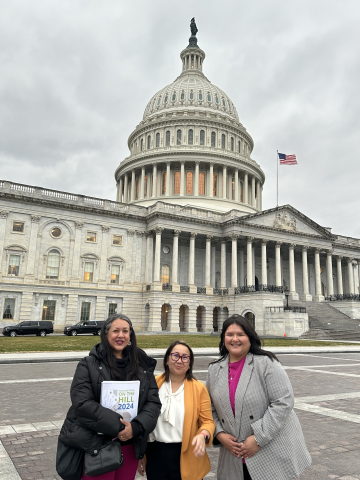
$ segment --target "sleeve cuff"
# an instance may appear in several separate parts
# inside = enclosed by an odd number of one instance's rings
[[[142,426],[139,422],[135,421],[132,421],[131,423],[133,434],[133,438],[139,437],[139,436],[143,435],[144,431],[143,427]]]

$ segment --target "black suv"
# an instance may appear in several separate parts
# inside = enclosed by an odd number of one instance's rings
[[[92,333],[94,335],[100,335],[102,325],[104,324],[104,321],[82,321],[84,322],[80,322],[75,325],[71,326],[66,326],[64,329],[64,334],[70,336],[70,335],[75,336],[79,334],[88,334]]]
[[[43,337],[48,334],[53,333],[54,329],[53,328],[53,323],[50,321],[26,321],[20,323],[16,325],[5,326],[2,332],[4,336],[9,336],[14,337],[18,335],[26,335],[35,334]]]

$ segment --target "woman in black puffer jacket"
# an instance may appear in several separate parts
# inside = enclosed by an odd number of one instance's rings
[[[138,460],[143,458],[146,449],[147,437],[155,428],[160,411],[161,405],[158,394],[158,389],[154,376],[156,361],[146,355],[144,351],[136,347],[136,337],[130,319],[122,314],[113,314],[105,322],[101,331],[101,343],[94,346],[89,355],[80,361],[75,372],[70,392],[72,404],[60,433],[59,440],[67,446],[77,448],[89,453],[93,453],[100,450],[102,443],[118,436],[121,442],[124,460],[122,468],[113,472],[95,477],[82,476],[83,480],[131,480],[135,478]],[[125,422],[119,414],[100,405],[101,383],[105,380],[140,380],[138,415],[130,422]]]

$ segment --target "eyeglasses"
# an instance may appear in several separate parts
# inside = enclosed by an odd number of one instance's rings
[[[190,362],[190,356],[186,355],[182,355],[182,356],[177,353],[172,353],[170,354],[173,361],[176,362],[180,359],[184,364]]]

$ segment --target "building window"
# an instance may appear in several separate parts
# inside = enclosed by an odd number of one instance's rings
[[[92,262],[85,262],[84,271],[84,282],[93,282],[94,267],[94,263]]]
[[[181,129],[178,129],[177,132],[177,145],[181,145],[181,141],[182,133]]]
[[[225,108],[226,106],[224,98],[222,100],[223,107]]]
[[[91,306],[90,302],[82,302],[81,305],[80,321],[88,321],[90,318],[90,306]]]
[[[212,100],[212,98],[210,93],[208,93],[207,96],[207,101],[210,103]]]
[[[213,195],[214,197],[217,196],[217,174],[215,173],[213,173]]]
[[[185,99],[185,96],[184,89],[181,93],[181,98],[180,96],[181,100],[183,100]]]
[[[58,227],[56,227],[51,230],[51,236],[55,238],[57,238],[61,237],[62,232],[60,228]]]
[[[205,143],[205,132],[206,131],[202,130],[200,132],[200,145],[204,145]]]
[[[15,276],[19,276],[20,259],[20,255],[10,255],[8,273],[8,275]]]
[[[148,135],[147,140],[147,149],[150,149],[151,147],[151,137],[152,136]]]
[[[110,303],[109,305],[108,316],[112,315],[116,313],[117,313],[117,308],[118,304],[116,303]]]
[[[231,137],[231,151],[234,151],[234,139],[235,138]]]
[[[24,233],[24,222],[13,221],[13,230],[11,231],[19,233]]]
[[[170,266],[168,265],[162,265],[161,270],[161,284],[164,285],[169,285],[170,283]]]
[[[162,194],[165,195],[166,193],[166,172],[163,172],[162,177]]]
[[[58,279],[59,275],[60,257],[60,253],[56,250],[50,250],[49,255],[48,253],[47,265],[46,278],[51,279]]]
[[[87,236],[86,241],[89,242],[96,243],[96,240],[97,236],[96,232],[87,232]]]
[[[122,236],[118,235],[113,235],[113,245],[120,246],[122,245]]]
[[[200,172],[199,175],[199,195],[205,195],[205,174],[204,172]]]
[[[211,147],[215,147],[216,145],[216,136],[215,132],[211,132]]]
[[[222,134],[221,139],[221,148],[224,149],[225,149],[225,134]]]
[[[201,91],[200,90],[198,97],[200,102],[201,101],[203,100],[203,95]]]
[[[175,102],[176,100],[176,93],[174,92],[172,96],[172,101]]]
[[[219,100],[217,95],[215,95],[215,100],[216,104],[219,104]]]
[[[164,99],[164,104],[166,105],[168,102],[168,95],[167,93]]]
[[[166,146],[170,146],[170,131],[168,131],[170,130],[166,131]]]
[[[157,105],[159,106],[161,102],[161,95],[158,99]]]
[[[118,265],[111,265],[111,284],[119,284],[120,274],[120,266]]]
[[[9,298],[5,298],[4,302],[3,319],[13,319],[14,317],[15,303],[15,299]]]
[[[235,178],[232,178],[232,200],[235,200]]]
[[[148,177],[149,176],[145,175],[144,180],[144,197],[147,197],[148,180]]]
[[[193,172],[189,171],[188,171],[186,175],[186,194],[192,194],[193,192]]]
[[[193,131],[191,128],[188,132],[188,143],[189,145],[193,145]]]
[[[135,182],[136,187],[135,191],[136,189],[135,194],[135,199],[138,200],[139,196],[139,178],[137,178]]]
[[[174,175],[174,194],[180,194],[180,185],[181,175],[179,171],[176,171]]]
[[[140,146],[142,152],[143,150],[143,139],[141,139]]]
[[[42,320],[47,320],[54,321],[55,319],[55,315],[56,301],[52,300],[44,300],[42,314]]]
[[[241,153],[241,144],[239,140],[238,143],[238,153]]]
[[[192,100],[194,99],[194,94],[192,90],[191,89],[189,97],[191,101]]]
[[[160,133],[157,133],[156,136],[156,147],[159,147],[160,145]]]

